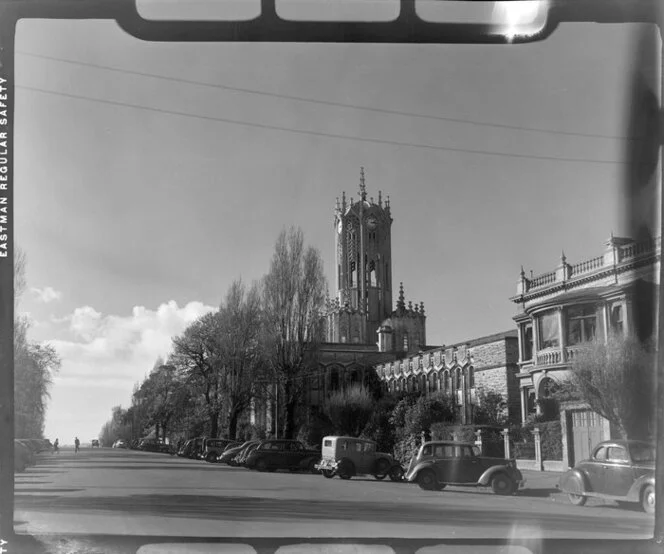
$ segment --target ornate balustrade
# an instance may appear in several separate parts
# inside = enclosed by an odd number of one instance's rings
[[[562,362],[562,353],[560,349],[552,349],[548,350],[537,352],[536,361],[536,365],[551,365],[558,364]]]
[[[529,288],[534,288],[548,285],[554,283],[556,280],[556,272],[550,272],[545,274],[544,274],[534,278],[529,282],[530,286]]]
[[[580,274],[594,271],[603,267],[604,263],[604,256],[600,256],[595,258],[578,263],[571,266],[571,276],[576,276]]]

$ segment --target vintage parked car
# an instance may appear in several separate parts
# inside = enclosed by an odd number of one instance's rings
[[[127,445],[124,440],[120,439],[118,439],[113,443],[112,447],[115,448],[127,448]]]
[[[306,470],[313,473],[317,472],[316,465],[320,457],[320,451],[306,449],[300,441],[295,440],[277,439],[261,441],[247,456],[244,465],[249,468],[261,471],[273,471],[279,469],[288,469],[293,471],[300,470]]]
[[[208,462],[216,462],[218,457],[225,449],[228,445],[236,442],[229,439],[215,439],[209,438],[204,440],[203,445],[202,458]]]
[[[100,443],[98,439],[92,439],[91,442],[91,446],[92,448],[96,447],[98,448],[100,447]]]
[[[251,445],[251,444],[258,443],[258,441],[247,441],[241,445],[231,448],[227,448],[218,458],[218,462],[227,464],[233,466],[237,466],[236,459],[244,449]]]
[[[570,501],[573,505],[583,506],[589,497],[593,497],[627,503],[638,503],[647,514],[654,514],[655,508],[655,445],[647,442],[630,440],[614,440],[603,442],[597,445],[589,458],[580,462],[562,475],[558,487],[567,494]]]
[[[235,458],[235,465],[244,466],[248,457],[259,445],[261,441],[252,441],[251,443],[241,450]]]
[[[337,475],[342,479],[349,479],[354,476],[361,475],[373,475],[376,479],[383,480],[388,474],[392,481],[402,481],[404,472],[402,467],[390,454],[378,452],[374,441],[352,437],[338,436],[326,436],[323,440],[321,452],[321,461],[314,466],[327,478],[331,478]]]
[[[412,458],[406,474],[406,481],[417,483],[422,489],[440,491],[448,485],[476,486],[490,486],[495,494],[510,495],[525,485],[525,481],[514,460],[482,456],[478,447],[470,443],[450,441],[434,441],[424,443]]]

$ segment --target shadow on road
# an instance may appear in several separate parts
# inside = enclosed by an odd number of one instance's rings
[[[529,497],[540,498],[544,498],[548,497],[552,495],[561,493],[560,489],[554,488],[540,488],[536,489],[522,489],[518,491],[517,496]]]
[[[170,495],[144,494],[123,496],[75,497],[63,497],[42,499],[38,496],[22,495],[16,494],[17,508],[21,510],[49,512],[83,512],[89,514],[97,510],[105,513],[114,512],[125,515],[139,515],[216,520],[294,522],[335,520],[403,524],[424,524],[467,525],[511,526],[516,521],[524,525],[531,525],[547,530],[567,529],[572,530],[587,530],[589,523],[588,517],[581,517],[578,510],[563,514],[528,512],[508,508],[498,510],[462,509],[451,503],[445,503],[442,496],[440,505],[416,505],[404,510],[399,502],[378,504],[373,502],[328,500],[253,498],[241,496],[229,497],[190,494]],[[613,531],[615,523],[593,515],[588,509],[585,514],[592,517],[593,532]],[[630,514],[624,525],[633,526],[635,531],[641,532],[648,519],[645,515]]]

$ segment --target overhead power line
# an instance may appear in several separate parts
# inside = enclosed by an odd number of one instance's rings
[[[277,93],[255,89],[218,84],[161,75],[92,63],[21,51],[16,52],[21,55],[53,61],[132,75],[147,77],[155,79],[216,89],[314,104],[340,108],[430,120],[450,122],[475,126],[514,130],[546,134],[615,140],[636,140],[629,137],[613,135],[546,129],[542,128],[486,122],[462,118],[427,114],[340,102],[324,100],[301,96]]]
[[[312,136],[343,140],[431,150],[523,159],[535,159],[561,162],[584,163],[591,163],[607,165],[621,165],[627,162],[586,158],[574,158],[540,155],[500,152],[485,150],[441,146],[428,144],[339,134],[286,127],[212,116],[208,116],[135,104],[56,91],[24,85],[16,85],[17,88],[52,95],[115,106],[184,117],[260,129],[277,131],[308,136]]]

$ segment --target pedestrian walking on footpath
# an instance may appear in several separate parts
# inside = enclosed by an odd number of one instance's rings
[[[74,442],[75,446],[75,453],[78,453],[80,445],[80,441],[79,441],[78,437],[76,437]]]
[[[60,439],[56,438],[53,444],[53,452],[59,454],[59,440]]]

